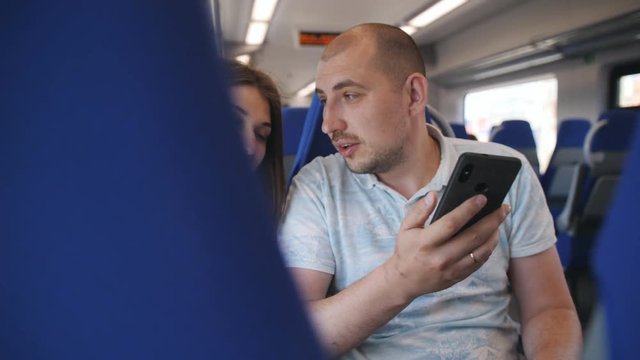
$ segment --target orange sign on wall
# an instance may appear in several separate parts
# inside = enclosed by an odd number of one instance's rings
[[[300,45],[305,46],[325,46],[341,33],[314,32],[308,32],[300,31],[298,37]]]

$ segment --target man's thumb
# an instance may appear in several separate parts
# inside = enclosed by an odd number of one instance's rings
[[[436,201],[437,196],[435,192],[428,192],[424,198],[416,202],[410,210],[406,213],[401,225],[401,230],[406,230],[414,228],[423,228],[426,221],[429,216],[433,211],[435,207]]]

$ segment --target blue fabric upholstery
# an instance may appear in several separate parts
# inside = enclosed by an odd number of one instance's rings
[[[0,358],[9,359],[320,359],[321,355],[276,246],[266,204],[243,151],[228,100],[228,91],[218,70],[209,2],[168,2],[145,0],[91,1],[55,1],[3,2],[0,6],[0,48],[0,90],[0,320]]]
[[[326,156],[335,153],[336,150],[328,136],[321,131],[323,117],[323,105],[320,101],[317,95],[314,95],[310,106],[306,114],[305,122],[297,151],[296,158],[289,176],[289,182],[302,167],[315,158],[319,156]]]
[[[285,175],[287,179],[290,175],[295,161],[308,109],[299,107],[297,108],[287,108],[283,109],[283,160]]]
[[[585,137],[591,125],[590,120],[579,118],[572,118],[561,121],[558,129],[556,145],[546,172],[541,176],[541,184],[546,195],[548,204],[555,219],[562,210],[565,205],[570,189],[571,179],[574,175],[578,165],[584,163],[584,156],[583,147]]]
[[[569,148],[582,148],[584,142],[584,138],[590,127],[591,123],[588,119],[582,118],[568,118],[561,121],[558,129],[557,136],[556,149]]]
[[[606,214],[620,175],[637,125],[640,121],[640,112],[627,110],[622,112],[618,111],[610,112],[606,119],[601,116],[599,121],[593,124],[585,138],[585,143],[583,148],[586,167],[583,178],[578,181],[578,185],[570,196],[569,204],[558,217],[558,247],[561,260],[564,266],[578,269],[588,269],[590,261],[595,236],[600,228],[604,215]]]
[[[469,139],[465,126],[462,124],[454,123],[449,124],[454,132],[454,133],[457,138],[468,139]]]
[[[604,150],[609,151],[627,151],[633,134],[632,128],[637,121],[638,110],[622,109],[615,110],[610,110],[605,112],[599,117],[599,121],[603,121],[609,124],[598,137],[593,139],[588,150],[591,152],[596,152]]]
[[[640,192],[638,188],[640,181],[640,126],[636,126],[631,136],[635,139],[626,161],[616,194],[596,246],[594,267],[596,272],[600,297],[604,306],[608,344],[609,359],[629,360],[638,358],[638,341],[637,328],[640,321],[640,289],[637,285],[637,280],[640,276],[640,272],[637,261],[637,256],[640,252],[640,233],[638,229],[639,216],[637,206],[640,202]],[[636,117],[636,121],[640,121],[640,117]]]
[[[295,108],[283,108],[283,136],[284,142],[283,151],[285,156],[290,155],[296,155],[303,129],[308,108],[297,107]]]
[[[634,121],[637,111],[636,109],[627,109],[623,108],[621,109],[612,109],[605,111],[598,116],[598,121],[603,120],[607,120],[615,118],[624,121]]]
[[[539,163],[536,150],[537,148],[530,124],[524,120],[505,120],[497,128],[490,139],[490,141],[502,144],[511,147],[524,154],[529,161],[534,170],[539,174]]]

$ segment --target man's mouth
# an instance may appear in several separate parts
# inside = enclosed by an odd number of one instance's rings
[[[340,154],[346,157],[347,157],[353,154],[357,148],[358,144],[359,143],[353,142],[342,141],[338,141],[333,143],[334,146]]]

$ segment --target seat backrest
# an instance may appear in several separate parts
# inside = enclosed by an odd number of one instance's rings
[[[637,280],[640,276],[640,270],[636,262],[637,256],[640,252],[640,233],[637,228],[639,219],[637,205],[640,201],[640,192],[637,187],[640,182],[640,126],[636,126],[634,131],[630,135],[633,139],[633,144],[624,165],[624,169],[614,199],[606,217],[606,221],[598,238],[594,258],[594,267],[598,284],[600,300],[604,307],[608,345],[608,354],[610,359],[619,359],[624,360],[637,358],[637,326],[640,322],[640,289],[637,285]],[[640,116],[636,116],[636,121],[640,121]]]
[[[635,128],[639,122],[636,111],[629,110],[625,111],[606,112],[610,115],[605,118],[601,116],[599,121],[593,124],[586,136],[583,149],[586,162],[589,170],[582,199],[582,206],[579,210],[582,218],[600,221],[607,208],[618,179],[623,169],[627,153],[630,147]]]
[[[505,120],[497,128],[490,139],[490,141],[502,144],[511,147],[524,155],[528,160],[535,171],[539,174],[539,164],[536,144],[530,124],[524,120]]]
[[[321,131],[323,117],[323,105],[320,101],[317,95],[313,95],[311,104],[306,114],[305,121],[295,159],[292,169],[289,175],[289,182],[302,167],[315,158],[319,156],[326,156],[335,153],[336,150],[328,136]]]
[[[551,209],[561,209],[565,204],[570,188],[572,176],[575,170],[575,166],[584,162],[584,154],[583,149],[585,137],[590,128],[591,124],[587,119],[575,118],[562,120],[558,129],[556,145],[547,169],[541,178],[541,183]]]
[[[283,108],[283,150],[285,175],[288,179],[295,160],[303,129],[308,108],[304,107],[297,107],[293,108]]]
[[[208,1],[192,2],[161,2],[146,0],[116,0],[92,3],[64,1],[1,2],[0,12],[7,21],[2,24],[0,67],[0,155],[0,358],[12,359],[320,359],[321,354],[276,245],[264,196],[243,150],[218,63]]]
[[[605,174],[620,174],[625,157],[631,142],[633,131],[637,123],[637,117],[638,111],[632,110],[619,109],[605,112],[600,116],[598,121],[592,126],[586,136],[583,149],[586,162],[594,176]]]
[[[450,125],[455,135],[455,137],[463,139],[469,139],[469,136],[464,125],[464,124],[455,123],[451,123]]]
[[[566,207],[558,217],[558,227],[564,233],[571,234],[572,244],[564,263],[571,267],[578,268],[585,268],[589,266],[595,236],[599,231],[603,218],[607,214],[611,200],[615,191],[631,142],[635,129],[640,121],[636,112],[636,117],[625,116],[599,120],[593,124],[585,138],[584,151],[584,156],[586,163],[586,170],[582,179],[577,182],[583,185],[573,188],[568,198]]]
[[[603,120],[617,119],[619,121],[634,121],[638,110],[630,109],[626,109],[612,109],[605,111],[598,116],[598,121]]]

